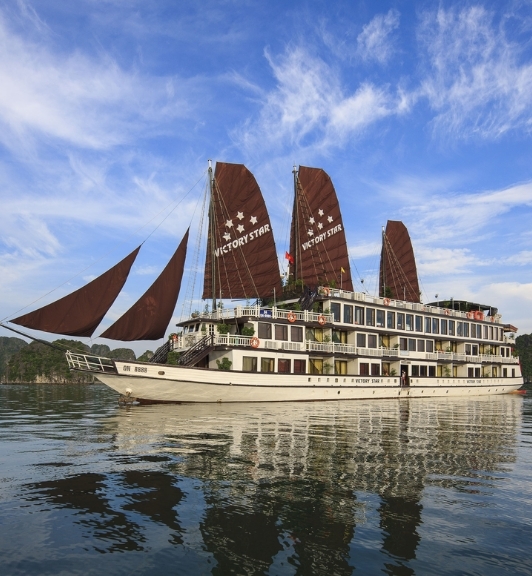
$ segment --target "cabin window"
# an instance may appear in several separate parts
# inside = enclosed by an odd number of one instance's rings
[[[481,370],[480,368],[475,368],[475,376],[476,378],[480,378],[480,374]]]
[[[294,342],[302,342],[303,340],[303,328],[298,326],[292,326],[291,329],[291,341]]]
[[[258,322],[258,337],[262,339],[271,339],[272,337],[272,325],[269,323]]]
[[[275,325],[275,340],[286,341],[288,340],[288,326],[286,325]]]
[[[494,377],[498,377],[498,370],[496,366],[494,366],[492,370],[492,376]]]
[[[346,375],[347,373],[347,361],[345,361],[335,360],[335,374],[340,375]]]
[[[484,339],[488,339],[488,326],[484,326],[483,329],[483,337]]]
[[[425,341],[426,345],[426,351],[430,353],[434,352],[434,341],[430,340],[427,340]]]
[[[305,331],[305,339],[308,341],[315,341],[315,329],[313,328],[306,328]]]
[[[335,322],[340,322],[341,311],[341,307],[339,303],[331,303],[331,313]]]
[[[366,325],[369,326],[374,326],[375,324],[375,309],[371,308],[366,308]]]
[[[369,376],[369,363],[360,363],[359,371],[361,376]]]
[[[463,336],[465,337],[469,337],[470,330],[469,329],[469,323],[465,322],[463,326]]]
[[[493,340],[493,328],[491,325],[489,328],[489,339],[492,340]]]
[[[446,335],[448,331],[448,322],[446,319],[442,319],[440,323],[440,332],[442,335]]]
[[[432,321],[432,333],[435,334],[439,334],[439,321],[437,318],[433,318]]]
[[[395,329],[395,313],[390,311],[388,311],[387,314],[387,328],[391,329]]]
[[[278,372],[281,373],[290,373],[291,371],[291,361],[288,359],[279,359],[278,362]]]
[[[389,335],[380,335],[379,338],[379,346],[383,348],[389,348],[390,346],[390,339]]]
[[[335,343],[347,344],[347,333],[343,331],[336,330],[332,330],[332,341]]]
[[[274,371],[274,366],[275,362],[273,358],[261,358],[261,372],[273,373]]]
[[[419,366],[417,365],[412,365],[412,376],[419,377]]]
[[[425,333],[431,333],[431,318],[429,317],[425,317]]]
[[[448,329],[449,335],[454,336],[455,334],[455,321],[453,320],[449,320],[448,323]]]
[[[343,318],[344,323],[353,324],[353,306],[349,305],[344,305],[344,320]]]
[[[406,314],[406,323],[405,323],[407,332],[408,331],[413,331],[414,329],[413,319],[413,315],[409,314]]]
[[[506,377],[508,376],[507,372],[507,368],[503,368],[503,377],[507,378]]]
[[[465,344],[465,354],[467,355],[471,355],[471,344]]]
[[[400,346],[400,350],[405,351],[407,350],[407,339],[405,338],[400,338],[399,340]]]
[[[243,371],[252,372],[257,372],[257,358],[255,357],[248,357],[244,356],[243,359]]]
[[[380,376],[380,364],[374,363],[372,363],[371,366],[371,375],[374,376]]]
[[[301,374],[307,373],[306,372],[306,361],[304,360],[294,360],[294,373]]]
[[[319,328],[315,328],[314,331],[315,342],[323,342],[324,338],[324,334],[323,329]]]
[[[313,374],[323,374],[323,360],[321,359],[309,359],[309,363],[310,373]]]
[[[376,313],[376,326],[379,327],[384,327],[385,325],[385,311],[383,310],[377,310]]]
[[[463,322],[457,322],[457,336],[463,336]]]
[[[427,366],[423,366],[423,365],[419,367],[420,371],[420,377],[427,377]]]
[[[377,336],[373,334],[369,334],[371,335],[368,335],[368,348],[377,348]]]
[[[515,370],[516,369],[512,368],[512,378],[516,377],[515,376]]]
[[[474,368],[472,367],[468,367],[468,376],[469,378],[473,378],[474,376]]]
[[[421,339],[417,341],[417,351],[420,352],[425,352],[425,341]]]
[[[385,376],[389,376],[390,374],[391,368],[390,363],[383,363],[382,366],[382,374]]]
[[[429,377],[435,377],[436,375],[436,367],[434,366],[430,366],[429,365],[428,370]]]
[[[416,351],[416,339],[413,339],[409,338],[408,341],[408,350],[411,351]]]
[[[357,333],[357,347],[361,348],[365,348],[366,346],[366,335],[361,333]]]
[[[478,356],[478,345],[472,345],[472,355],[474,356]]]
[[[479,324],[477,324],[476,333],[476,337],[477,339],[481,339],[482,337],[482,326]]]
[[[405,322],[405,314],[401,313],[397,313],[397,329],[404,330]]]
[[[423,330],[423,320],[422,316],[415,316],[415,330],[418,332],[422,332]]]
[[[356,306],[355,309],[355,324],[359,325],[363,325],[364,323],[364,308]]]

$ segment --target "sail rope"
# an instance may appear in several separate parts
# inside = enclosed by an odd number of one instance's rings
[[[414,300],[419,297],[416,293],[397,257],[387,236],[384,232],[383,252],[388,256],[388,261],[390,265],[394,289],[397,290],[397,285],[407,287],[408,291],[408,296]],[[401,295],[405,301],[406,299],[406,294],[399,295],[394,292],[394,298],[401,299]],[[389,282],[388,277],[384,280],[388,284]]]
[[[121,246],[131,239],[168,209],[173,204],[175,204],[169,213],[150,233],[142,242],[141,245],[151,237],[154,233],[188,196],[195,188],[199,182],[203,179],[206,172],[204,171],[201,176],[185,194],[178,200],[170,203],[151,218],[145,223],[123,239],[119,244]],[[103,253],[97,260],[96,260],[63,282],[41,296],[12,313],[1,319],[0,323],[7,321],[7,319],[17,315],[24,310],[32,306],[75,279],[80,276],[96,264],[117,250],[116,246]]]

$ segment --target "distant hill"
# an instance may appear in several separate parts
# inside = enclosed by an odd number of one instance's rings
[[[19,383],[93,383],[94,375],[81,372],[71,372],[68,367],[64,352],[35,341],[28,344],[19,338],[0,338],[0,354],[3,350],[6,359],[3,363],[4,374],[0,382]],[[61,339],[53,342],[62,348],[87,352],[108,357],[130,360],[135,360],[135,355],[132,349],[122,348],[112,350],[106,345],[94,345],[90,348],[80,341]]]
[[[517,337],[515,340],[515,347],[520,359],[523,374],[525,381],[532,382],[532,334],[525,334]]]
[[[23,340],[16,337],[0,337],[0,382],[4,382],[7,370],[7,364],[12,355],[18,352],[23,348],[29,344]]]

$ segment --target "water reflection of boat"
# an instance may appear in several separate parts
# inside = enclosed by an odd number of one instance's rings
[[[145,523],[166,527],[170,542],[180,547],[191,530],[198,548],[214,556],[220,573],[230,573],[237,566],[241,574],[275,573],[281,561],[298,567],[297,573],[349,574],[364,561],[352,553],[358,533],[372,523],[376,547],[387,557],[389,573],[413,573],[403,565],[400,572],[396,564],[414,559],[422,536],[420,525],[431,521],[423,517],[423,499],[426,488],[441,487],[471,492],[493,490],[502,471],[515,461],[516,433],[520,422],[521,398],[494,397],[463,400],[354,402],[314,404],[193,405],[126,408],[105,420],[101,433],[113,438],[115,467],[111,473],[95,472],[31,485],[30,492],[37,501],[82,512],[77,521],[102,551],[150,549]],[[195,511],[198,523],[191,527],[191,506]]]

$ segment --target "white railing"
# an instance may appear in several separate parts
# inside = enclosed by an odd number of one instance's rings
[[[107,358],[92,355],[80,354],[76,354],[69,351],[65,353],[69,368],[78,370],[102,372],[102,373],[111,372],[117,372],[113,361]]]

